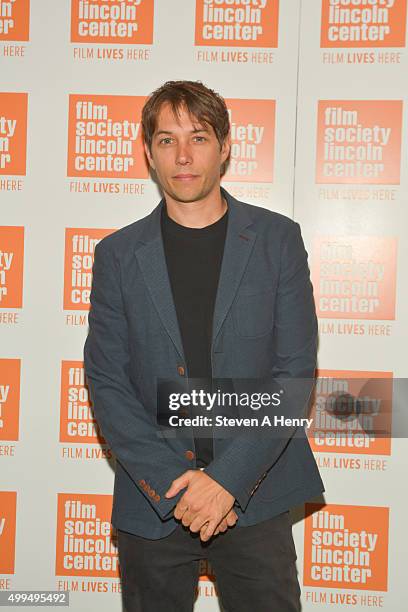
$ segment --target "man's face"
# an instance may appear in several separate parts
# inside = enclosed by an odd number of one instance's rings
[[[221,149],[212,126],[200,124],[194,117],[190,117],[186,109],[181,107],[179,117],[174,116],[170,105],[166,102],[160,110],[150,152],[145,143],[145,149],[150,165],[155,171],[159,182],[165,194],[177,202],[194,202],[202,199],[219,191],[221,165],[228,157],[230,146],[230,136],[227,137]]]

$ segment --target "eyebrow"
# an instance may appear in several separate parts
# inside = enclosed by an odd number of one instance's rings
[[[205,132],[209,133],[209,130],[203,127],[204,128],[196,128],[192,130],[190,130],[190,133]],[[163,134],[173,134],[173,132],[164,130],[159,130],[154,136],[156,137]]]

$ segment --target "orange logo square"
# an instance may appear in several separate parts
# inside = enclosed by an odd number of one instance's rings
[[[323,505],[306,503],[305,508],[304,554],[303,585],[308,586],[330,588],[387,591],[389,508],[383,507],[340,505]]]
[[[405,47],[406,18],[406,0],[392,0],[392,2],[361,2],[347,3],[343,6],[338,0],[322,0],[321,33],[321,47],[325,48],[330,47],[342,48],[353,47]]]
[[[71,0],[71,42],[86,43],[131,44],[153,44],[153,39],[154,0],[109,0],[109,3],[104,0]]]
[[[275,116],[275,109],[276,105],[274,100],[256,100],[230,99],[226,101],[230,118],[231,132],[231,157],[227,171],[222,178],[223,181],[256,182],[272,182],[274,169]]]
[[[395,315],[397,244],[397,239],[392,237],[368,236],[364,237],[348,236],[333,236],[329,237],[315,237],[312,276],[317,315],[322,318],[382,320],[395,320]]]
[[[0,0],[0,41],[29,41],[29,36],[30,2],[31,0]]]
[[[0,359],[0,440],[7,441],[17,441],[19,436],[19,416],[20,394],[20,359]]]
[[[149,174],[144,152],[141,133],[141,111],[146,97],[138,96],[92,95],[69,95],[68,165],[67,172],[69,177],[137,178],[142,179],[148,178]]]
[[[196,0],[195,44],[201,46],[220,46],[273,48],[278,46],[278,34],[279,0],[259,0],[255,2],[232,2],[228,0]]]
[[[85,374],[83,362],[79,361],[62,361],[61,372],[60,442],[104,444],[105,440],[100,432],[99,426],[94,418],[89,397],[89,390],[85,383]]]
[[[392,395],[392,372],[382,372],[327,370],[319,369],[313,395],[312,410],[310,416],[313,420],[311,426],[307,431],[312,450],[316,452],[391,455]]]
[[[12,491],[0,491],[0,570],[0,574],[14,574],[15,568],[15,542],[16,520],[16,492]]]
[[[27,132],[27,117],[28,93],[0,93],[0,175],[26,175],[26,154]]]
[[[318,105],[316,183],[367,184],[400,184],[401,137],[402,125],[402,100],[362,100],[358,101],[342,100],[319,100]]]
[[[6,226],[0,227],[0,308],[21,308],[23,296],[23,275],[24,253],[24,227]]]
[[[94,257],[94,250],[97,244],[106,236],[116,231],[112,229],[88,228],[66,228],[65,241],[64,289],[64,310],[89,310],[90,304],[90,295],[92,283],[92,269]]]
[[[58,493],[56,548],[56,576],[78,576],[101,577],[106,578],[119,576],[119,567],[116,540],[116,534],[112,529],[110,522],[112,503],[112,495]]]

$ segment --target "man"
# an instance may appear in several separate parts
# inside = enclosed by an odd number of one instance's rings
[[[118,530],[118,545],[124,601],[127,612],[185,612],[193,610],[199,560],[207,557],[215,571],[220,598],[226,612],[294,612],[300,609],[295,552],[288,509],[323,492],[323,485],[303,428],[290,428],[285,435],[257,436],[240,434],[233,436],[200,436],[192,428],[181,436],[164,433],[157,420],[157,379],[228,379],[238,382],[242,379],[313,379],[316,361],[317,324],[307,258],[298,224],[283,215],[235,200],[219,183],[229,158],[231,144],[228,112],[223,98],[199,82],[169,81],[152,93],[143,108],[142,123],[146,156],[164,197],[150,215],[104,238],[95,249],[88,336],[83,354],[95,416],[117,459],[112,523]]]

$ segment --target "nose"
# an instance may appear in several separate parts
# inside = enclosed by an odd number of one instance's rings
[[[183,166],[191,163],[192,162],[192,158],[191,149],[188,143],[179,142],[177,149],[176,156],[176,163]]]

